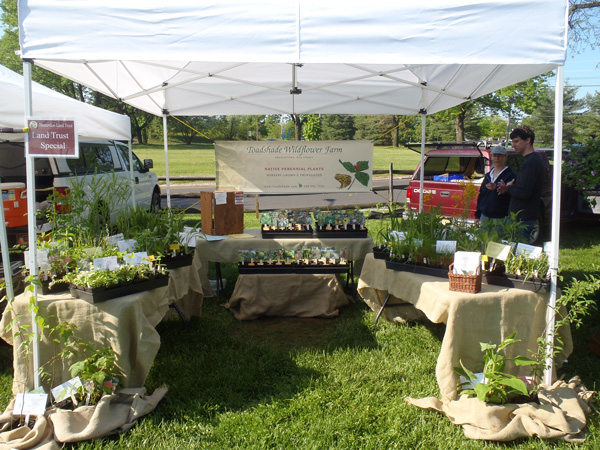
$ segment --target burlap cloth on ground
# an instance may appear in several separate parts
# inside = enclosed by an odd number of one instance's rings
[[[237,320],[252,320],[261,316],[288,317],[317,317],[326,318],[337,317],[339,313],[339,308],[348,304],[348,300],[335,275],[295,274],[277,274],[273,275],[239,275],[233,293],[226,307],[231,310]]]
[[[462,361],[466,367],[475,372],[479,372],[484,368],[480,342],[500,344],[508,335],[516,332],[516,338],[521,341],[506,348],[505,355],[509,359],[518,355],[529,356],[529,350],[537,350],[537,340],[545,330],[548,294],[540,294],[521,289],[511,289],[483,284],[481,292],[474,294],[450,291],[448,281],[440,278],[386,269],[385,261],[376,259],[371,254],[366,256],[358,285],[358,292],[371,309],[378,311],[388,292],[392,294],[392,301],[404,301],[413,305],[434,323],[446,323],[446,328],[436,366],[436,375],[442,398],[446,400],[455,400],[458,396],[459,375],[453,370]],[[555,361],[559,366],[573,350],[570,328],[564,327],[558,331],[563,341],[562,350]],[[395,321],[407,311],[403,308],[385,308],[383,315],[386,319]],[[529,367],[518,367],[508,361],[506,371],[518,375],[529,375]]]
[[[473,398],[462,396],[457,400],[444,402],[434,397],[419,399],[406,398],[408,403],[421,408],[438,411],[447,416],[453,424],[462,425],[466,437],[470,439],[501,441],[510,441],[521,438],[534,437],[545,439],[561,439],[571,442],[584,442],[587,433],[586,416],[590,409],[589,405],[593,392],[586,389],[578,378],[573,378],[568,384],[563,381],[558,381],[551,387],[541,387],[539,394],[540,404],[532,403],[518,404],[490,405]]]
[[[129,430],[137,423],[138,419],[154,410],[167,391],[167,387],[162,387],[155,390],[151,396],[146,395],[146,388],[123,389],[116,394],[104,396],[96,406],[82,406],[72,411],[59,409],[49,410],[46,415],[37,419],[32,430],[25,426],[10,430],[13,423],[12,411],[13,401],[0,417],[0,450],[17,449],[53,450],[59,448],[59,443],[70,443],[100,438]]]

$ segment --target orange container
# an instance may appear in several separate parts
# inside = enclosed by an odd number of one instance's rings
[[[8,228],[27,226],[27,193],[25,183],[1,183],[0,187],[2,191],[2,200],[4,211],[5,219]]]

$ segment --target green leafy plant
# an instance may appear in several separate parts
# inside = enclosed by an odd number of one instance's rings
[[[107,346],[95,349],[93,343],[85,343],[81,342],[77,344],[81,349],[83,353],[88,355],[83,359],[71,365],[69,370],[72,377],[79,377],[82,381],[82,386],[79,391],[81,401],[86,397],[88,403],[95,404],[106,393],[113,393],[114,387],[115,379],[119,372],[116,362],[116,353],[112,348]]]
[[[498,345],[490,343],[480,343],[484,362],[483,372],[484,380],[478,383],[476,375],[464,366],[460,360],[460,366],[454,370],[467,380],[460,385],[461,389],[461,394],[472,396],[476,396],[479,400],[489,403],[497,403],[504,404],[516,395],[528,396],[529,392],[525,383],[523,380],[515,376],[504,372],[507,361],[513,361],[516,366],[534,365],[539,363],[535,360],[520,356],[513,358],[506,358],[501,352],[503,349],[520,341],[515,338],[515,332],[505,339],[502,343]]]

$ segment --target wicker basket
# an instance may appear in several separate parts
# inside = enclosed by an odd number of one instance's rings
[[[481,268],[478,266],[476,275],[460,274],[453,273],[453,264],[450,264],[448,275],[449,279],[449,290],[462,292],[469,293],[476,293],[481,290],[482,278]]]

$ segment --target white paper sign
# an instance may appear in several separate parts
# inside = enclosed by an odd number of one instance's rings
[[[453,273],[462,274],[475,275],[478,267],[480,266],[481,258],[481,252],[471,252],[459,251],[454,253],[454,260]]]
[[[137,242],[135,239],[129,239],[125,240],[121,240],[117,241],[117,248],[118,246],[120,252],[125,253],[133,251]]]
[[[16,395],[14,407],[13,411],[13,415],[43,415],[45,411],[47,402],[48,394],[42,393],[26,393],[28,394],[18,393]]]
[[[534,259],[538,258],[541,254],[544,248],[521,243],[518,243],[515,252],[516,255],[527,255],[530,259]]]
[[[148,258],[147,252],[136,252],[136,253],[124,255],[123,258],[125,263],[130,264],[137,266],[143,263],[144,264],[148,264],[147,258]]]
[[[215,205],[223,205],[227,204],[227,192],[214,192]]]
[[[82,386],[81,381],[79,377],[75,377],[65,382],[58,386],[54,387],[51,391],[54,398],[57,403],[68,398],[75,394],[77,392],[78,388]]]
[[[436,242],[436,253],[441,253],[439,254],[448,253],[453,253],[456,251],[457,241],[439,240],[437,241]]]
[[[93,265],[96,270],[116,270],[118,267],[118,261],[117,256],[108,256],[110,257],[95,258],[93,261]]]
[[[124,237],[123,233],[118,233],[118,234],[110,236],[107,239],[108,243],[112,245],[113,246],[117,246],[118,242],[124,239]]]
[[[406,237],[405,232],[397,231],[396,232],[395,230],[390,232],[390,236],[393,237],[391,238],[397,242],[401,242],[406,239]]]
[[[509,254],[511,250],[511,245],[497,243],[495,242],[489,242],[486,250],[486,254],[491,258],[494,258],[503,261],[505,261]]]

